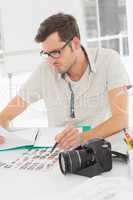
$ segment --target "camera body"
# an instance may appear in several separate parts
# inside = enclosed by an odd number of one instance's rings
[[[70,151],[60,153],[59,156],[59,162],[60,168],[63,174],[72,173],[84,176],[91,177],[101,174],[102,172],[106,172],[112,169],[112,162],[111,145],[110,143],[103,139],[100,139],[96,138],[89,141],[89,142],[84,145],[74,149]]]

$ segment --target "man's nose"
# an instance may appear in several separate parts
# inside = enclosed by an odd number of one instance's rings
[[[51,64],[55,64],[54,63],[56,60],[56,58],[54,58],[50,56],[49,55],[48,60]]]

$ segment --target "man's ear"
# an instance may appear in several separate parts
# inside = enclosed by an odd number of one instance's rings
[[[80,49],[80,39],[79,38],[75,36],[76,37],[73,37],[72,42],[72,46],[76,51],[79,47]]]

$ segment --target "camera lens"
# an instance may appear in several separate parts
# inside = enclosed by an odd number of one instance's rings
[[[79,150],[74,150],[66,152],[63,152],[59,154],[59,162],[60,168],[63,174],[70,173],[74,173],[81,169],[82,169],[90,165],[92,161],[93,162],[94,162],[94,158],[93,153],[92,151],[89,151],[85,149],[81,149]]]
[[[66,173],[66,166],[64,157],[61,153],[60,158],[61,162],[60,160],[61,163],[61,170],[65,175]]]

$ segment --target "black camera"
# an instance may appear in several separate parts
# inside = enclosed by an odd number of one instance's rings
[[[84,145],[70,151],[65,152],[61,152],[59,155],[59,162],[60,168],[63,174],[72,173],[84,176],[91,177],[98,175],[103,172],[106,172],[112,169],[112,161],[111,144],[103,139],[99,139],[97,138],[89,141],[89,142]]]

